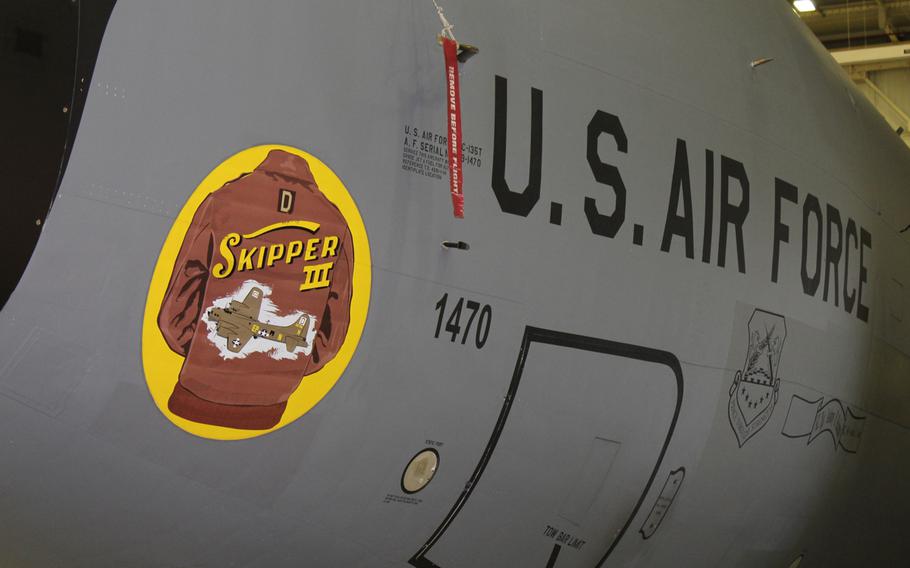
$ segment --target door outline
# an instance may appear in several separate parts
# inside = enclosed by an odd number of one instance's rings
[[[668,351],[530,326],[526,326],[514,372],[501,410],[491,436],[478,463],[460,495],[446,516],[429,538],[408,561],[414,568],[441,568],[426,557],[430,549],[435,545],[458,515],[479,481],[491,458],[507,420],[521,380],[528,351],[534,342],[595,352],[665,365],[672,370],[676,380],[677,392],[676,404],[667,435],[646,485],[628,519],[600,561],[596,564],[596,568],[601,567],[628,530],[642,505],[653,483],[675,429],[681,406],[683,394],[683,378],[681,366],[676,356]]]

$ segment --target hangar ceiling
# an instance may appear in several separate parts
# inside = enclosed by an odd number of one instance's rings
[[[910,1],[904,0],[813,0],[815,11],[800,12],[800,16],[828,49],[855,48],[879,44],[910,41]]]
[[[910,146],[910,0],[789,0],[803,21],[829,50],[859,88],[875,106],[899,136]]]

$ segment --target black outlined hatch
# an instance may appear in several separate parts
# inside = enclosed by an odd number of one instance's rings
[[[654,480],[674,430],[682,401],[683,381],[679,360],[667,351],[526,326],[514,373],[492,435],[462,493],[428,540],[408,562],[418,568],[466,568],[476,566],[519,566],[592,567],[602,565],[628,530]]]

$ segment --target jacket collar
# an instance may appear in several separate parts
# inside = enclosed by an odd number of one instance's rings
[[[310,170],[308,163],[303,157],[281,150],[276,149],[270,151],[267,158],[255,169],[297,180],[301,182],[316,185],[315,180]]]

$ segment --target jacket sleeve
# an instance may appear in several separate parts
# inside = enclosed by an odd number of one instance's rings
[[[173,268],[168,287],[161,305],[158,316],[158,325],[169,347],[176,353],[182,356],[186,356],[202,312],[204,295],[209,276],[209,268],[213,253],[213,237],[211,226],[213,199],[210,194],[197,210],[185,236]]]
[[[321,368],[334,357],[340,348],[345,338],[350,318],[350,308],[353,289],[353,245],[350,230],[346,230],[338,256],[332,269],[332,281],[325,309],[319,322],[311,362],[307,368],[306,374],[314,373]]]

